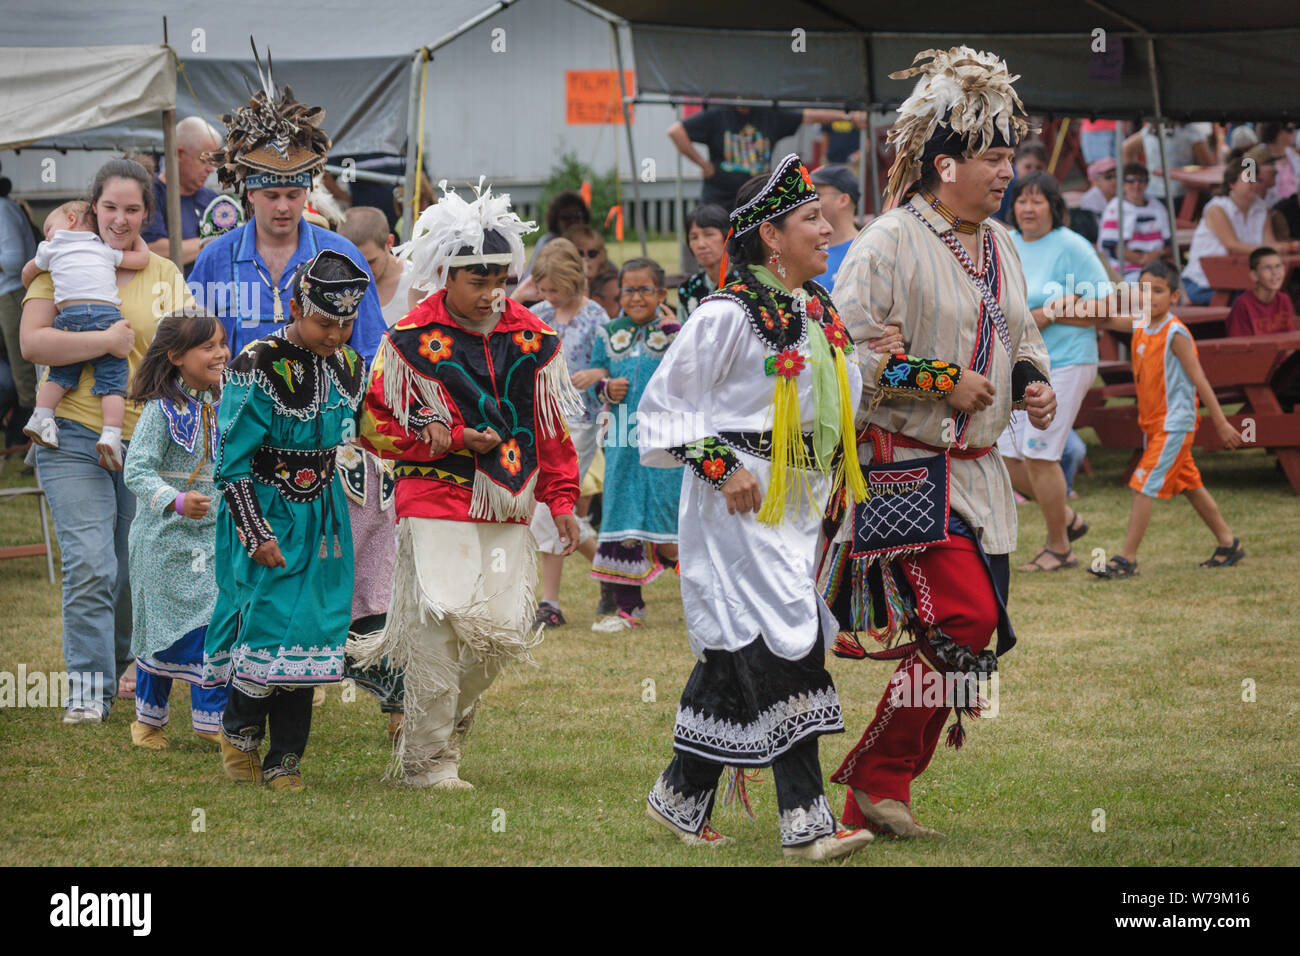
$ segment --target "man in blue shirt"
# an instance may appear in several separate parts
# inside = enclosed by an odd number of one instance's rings
[[[219,147],[220,139],[210,125],[199,116],[182,119],[176,126],[178,160],[176,173],[171,176],[174,186],[179,189],[182,243],[182,263],[187,276],[200,251],[199,223],[206,206],[219,194],[203,185],[215,167],[203,160],[203,155]],[[166,195],[170,170],[165,169],[154,179],[152,215],[140,233],[152,251],[166,258],[170,254],[168,229],[166,217]]]
[[[852,242],[857,236],[859,231],[855,220],[855,214],[860,197],[860,188],[857,179],[845,165],[829,164],[818,168],[811,176],[820,200],[823,214],[832,227],[833,232],[829,241],[827,271],[814,279],[829,292],[833,292],[836,275]]]
[[[224,149],[210,154],[223,186],[244,195],[253,215],[249,222],[204,244],[187,282],[196,302],[221,319],[228,333],[232,356],[238,354],[247,344],[283,328],[288,320],[292,281],[297,268],[325,248],[342,253],[370,275],[365,258],[353,243],[334,233],[302,220],[312,177],[323,168],[331,141],[317,125],[323,113],[290,100],[282,90],[273,101],[260,91],[251,103],[226,120],[230,130]],[[349,345],[370,363],[386,328],[372,275],[357,312]]]

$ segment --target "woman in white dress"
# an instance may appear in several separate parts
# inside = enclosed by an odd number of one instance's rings
[[[718,846],[729,842],[709,822],[723,766],[773,767],[784,855],[815,861],[845,855],[871,840],[870,832],[841,830],[825,799],[816,737],[843,731],[839,702],[823,656],[838,627],[814,585],[818,531],[834,483],[863,494],[852,424],[862,385],[847,334],[828,294],[810,279],[824,272],[830,230],[806,169],[792,153],[770,177],[753,179],[739,192],[728,248],[739,278],[705,299],[685,325],[643,394],[636,417],[642,463],[666,468],[685,463],[679,518],[681,589],[690,644],[698,662],[683,693],[674,731],[674,757],[648,797],[648,815],[689,844]],[[891,336],[876,341],[882,352],[900,340]]]

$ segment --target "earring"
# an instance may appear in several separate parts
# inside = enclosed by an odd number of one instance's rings
[[[783,279],[787,277],[787,271],[781,261],[780,250],[773,252],[769,258],[770,262],[774,263],[774,270]]]

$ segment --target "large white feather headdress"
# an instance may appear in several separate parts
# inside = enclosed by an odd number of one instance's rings
[[[889,176],[887,194],[901,198],[904,189],[920,177],[922,154],[941,124],[960,136],[974,155],[989,149],[999,134],[1003,142],[1013,145],[1030,133],[1023,105],[1012,84],[1021,77],[1011,75],[1005,62],[998,55],[959,45],[946,51],[934,49],[923,50],[914,57],[913,64],[930,57],[930,62],[890,74],[890,79],[903,79],[922,74],[913,91],[899,109],[899,118],[889,132],[888,141],[897,151]]]
[[[466,202],[442,180],[438,185],[443,197],[424,211],[416,222],[411,241],[392,250],[399,259],[409,260],[415,269],[414,288],[432,292],[445,286],[448,268],[480,264],[509,266],[515,276],[522,274],[525,258],[522,237],[536,230],[535,222],[521,220],[511,209],[509,194],[493,195],[481,176],[473,202]],[[494,230],[508,241],[510,252],[501,254],[483,254],[484,235]],[[473,250],[470,255],[457,255],[457,251],[467,246]]]

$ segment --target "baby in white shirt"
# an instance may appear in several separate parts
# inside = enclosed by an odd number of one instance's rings
[[[96,233],[88,202],[74,201],[57,207],[44,222],[45,241],[39,244],[35,258],[24,266],[22,280],[27,287],[42,270],[51,272],[57,313],[54,328],[68,331],[103,331],[122,319],[116,281],[117,268],[136,270],[145,269],[151,256],[147,246],[139,236],[131,250],[123,252],[104,243]],[[107,353],[88,361],[50,367],[47,379],[37,392],[34,412],[24,431],[35,443],[58,449],[58,430],[53,414],[66,393],[78,386],[84,365],[92,365],[94,382],[90,393],[101,397],[104,430],[96,447],[104,463],[112,470],[121,470],[123,456],[121,440],[128,372],[127,360]]]

